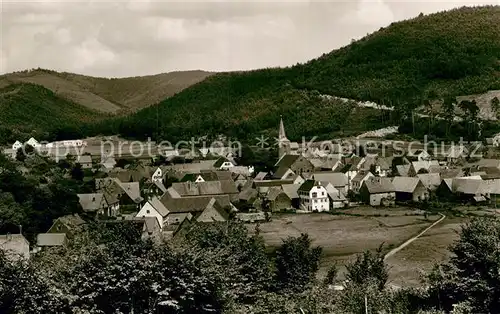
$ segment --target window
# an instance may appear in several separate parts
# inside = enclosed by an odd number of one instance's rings
[[[322,196],[326,195],[324,194],[326,193],[322,192]]]
[[[146,210],[146,213],[149,214],[150,214],[150,210]]]
[[[317,192],[313,192],[312,195],[313,198],[317,197]]]

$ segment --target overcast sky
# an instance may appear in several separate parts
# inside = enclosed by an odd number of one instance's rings
[[[180,70],[190,70],[199,69],[213,71],[242,70],[276,66],[285,66],[309,60],[346,44],[393,22],[415,16],[421,12],[431,13],[465,5],[500,4],[500,0],[454,1],[412,0],[408,1],[360,0],[328,1],[230,1],[183,1],[139,0],[95,1],[1,0],[0,73],[39,67],[97,76],[116,77],[143,75]]]

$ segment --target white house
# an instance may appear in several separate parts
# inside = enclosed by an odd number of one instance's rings
[[[145,203],[137,214],[136,217],[152,217],[156,218],[159,224],[160,228],[163,228],[164,224],[164,219],[168,215],[169,211],[168,210],[161,202],[158,198],[154,197],[149,200],[149,201]]]
[[[23,145],[20,141],[16,141],[12,146],[12,150],[15,152],[17,152],[17,150],[23,147]]]
[[[41,146],[41,145],[37,140],[32,137],[25,143],[31,146],[36,149],[40,148]]]
[[[327,211],[330,209],[330,205],[327,191],[325,187],[318,181],[311,180],[307,180],[301,185],[297,191],[300,199],[300,205],[301,209],[308,211],[316,211],[318,212]]]
[[[152,177],[152,182],[162,182],[163,176],[163,172],[161,168],[159,166],[153,174]]]

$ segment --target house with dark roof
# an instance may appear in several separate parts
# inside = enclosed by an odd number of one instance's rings
[[[319,212],[326,211],[330,210],[330,205],[328,195],[326,188],[322,185],[320,181],[311,180],[307,180],[298,188],[297,192],[300,198],[300,209],[309,212]]]
[[[104,214],[107,210],[109,206],[108,205],[105,198],[103,193],[90,193],[86,194],[78,194],[79,202],[84,212],[89,213],[96,214],[94,215],[100,214]]]
[[[285,169],[289,169],[295,173],[300,175],[305,174],[309,174],[315,171],[315,166],[307,159],[301,155],[296,155],[284,154],[278,161],[275,165],[275,173],[279,171],[279,172],[283,172],[283,168]]]
[[[364,181],[359,191],[362,201],[373,206],[391,206],[395,204],[395,190],[394,186],[391,181],[391,178],[377,177],[370,177]]]
[[[392,183],[395,190],[396,200],[401,201],[412,201],[417,202],[425,200],[429,198],[429,192],[426,187],[418,177],[394,177]]]
[[[105,178],[101,179],[96,179],[96,187],[98,191],[103,194],[109,206],[107,216],[116,216],[118,212],[125,213],[137,212],[140,208],[141,205],[144,200],[141,194],[139,182],[129,182],[125,183],[116,178]]]
[[[224,170],[229,170],[233,167],[237,165],[236,164],[234,160],[231,160],[225,157],[221,157],[217,159],[213,165],[213,166],[215,169]]]
[[[49,234],[53,233],[62,234],[66,234],[70,237],[80,230],[85,223],[85,221],[77,214],[72,215],[68,215],[57,218],[47,232]]]
[[[190,216],[197,221],[197,219],[200,215],[202,218],[201,222],[206,222],[212,218],[209,217],[214,217],[214,219],[219,220],[223,217],[224,219],[228,217],[229,213],[232,209],[232,206],[227,195],[223,195],[214,197],[209,196],[207,197],[200,197],[198,196],[192,197],[172,198],[167,194],[162,197],[161,202],[168,212],[168,214],[163,219],[163,224],[172,224],[179,223],[186,217]],[[208,207],[208,212],[202,216],[201,215]],[[219,213],[214,214],[214,210]]]

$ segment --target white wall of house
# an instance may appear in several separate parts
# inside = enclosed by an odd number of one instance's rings
[[[220,168],[222,170],[228,170],[233,167],[234,167],[234,164],[229,161],[227,161],[223,163]]]
[[[157,212],[150,202],[145,203],[143,206],[140,210],[136,216],[137,217],[155,217],[157,220],[161,229],[163,226],[163,218],[161,214]]]
[[[330,206],[327,190],[322,186],[315,185],[308,193],[301,193],[300,198],[301,203],[301,207],[309,211],[316,211],[320,212],[329,210]]]
[[[158,167],[152,176],[152,182],[162,182],[163,177],[163,173],[162,169]]]
[[[20,141],[16,141],[12,146],[12,150],[15,152],[17,152],[17,150],[23,147],[22,143]]]
[[[382,200],[384,199],[388,200],[389,199],[394,200],[395,198],[395,192],[390,192],[386,193],[370,194],[370,205],[373,206],[378,206],[382,205]]]
[[[201,175],[198,175],[198,176],[195,181],[197,183],[201,182],[205,182],[205,181]]]

